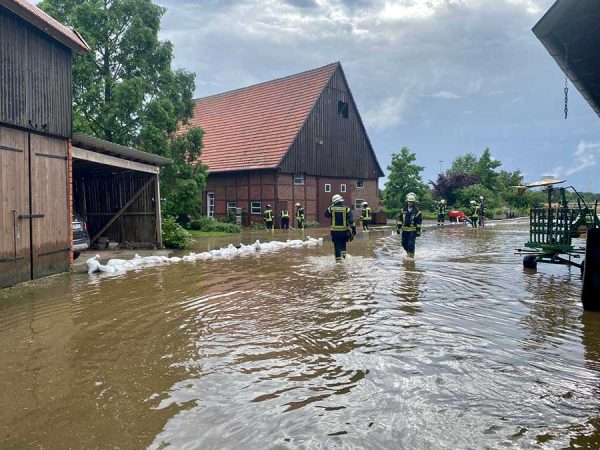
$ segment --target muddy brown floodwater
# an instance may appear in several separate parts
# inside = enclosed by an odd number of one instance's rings
[[[217,261],[173,264],[112,277],[82,274],[53,277],[42,282],[0,291],[0,449],[150,449],[175,448],[195,449],[378,448],[432,449],[600,447],[600,314],[584,313],[579,300],[581,282],[578,270],[540,265],[537,273],[523,271],[520,258],[511,252],[527,239],[527,226],[501,223],[482,231],[451,227],[428,231],[418,240],[416,261],[405,260],[398,238],[372,231],[350,245],[351,256],[343,264],[335,264],[330,241],[320,248],[288,249],[275,253]]]

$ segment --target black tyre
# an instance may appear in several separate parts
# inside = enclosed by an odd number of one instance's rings
[[[536,269],[537,267],[537,261],[536,256],[532,255],[528,255],[523,258],[523,267],[529,269]]]
[[[73,254],[73,260],[75,260],[79,257],[81,253],[76,251],[74,251]]]
[[[581,269],[581,274],[582,280],[585,272],[585,259],[583,259],[581,264],[580,271]]]

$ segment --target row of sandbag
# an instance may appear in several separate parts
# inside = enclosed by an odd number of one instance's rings
[[[104,265],[99,262],[100,255],[97,255],[87,260],[88,273],[102,272],[107,273],[119,273],[146,267],[151,267],[170,263],[187,262],[200,260],[221,259],[227,259],[238,256],[249,255],[259,252],[271,252],[286,248],[316,247],[323,244],[323,238],[316,239],[309,237],[305,241],[301,240],[274,241],[262,243],[258,240],[255,243],[247,245],[241,244],[235,246],[231,244],[227,247],[199,253],[190,253],[182,257],[152,256],[148,256],[142,257],[136,254],[133,259],[129,260],[119,259],[111,259]]]

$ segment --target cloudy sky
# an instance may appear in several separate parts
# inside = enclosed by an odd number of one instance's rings
[[[382,167],[388,167],[392,154],[407,145],[417,156],[417,162],[425,167],[424,180],[434,179],[440,168],[447,169],[455,156],[468,152],[479,154],[488,146],[506,170],[521,169],[529,182],[549,174],[565,177],[578,189],[600,191],[600,120],[572,85],[569,98],[569,119],[564,119],[563,74],[530,29],[552,4],[552,0],[264,0],[159,0],[168,9],[163,19],[161,37],[174,43],[175,65],[196,72],[197,98],[218,93],[340,61]]]

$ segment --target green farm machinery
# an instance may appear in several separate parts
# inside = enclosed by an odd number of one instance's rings
[[[539,262],[579,267],[584,280],[583,287],[582,300],[586,309],[600,309],[600,219],[598,215],[598,200],[591,208],[574,187],[554,187],[566,181],[548,178],[543,180],[518,187],[522,191],[529,188],[542,187],[547,191],[548,204],[545,208],[530,208],[530,218],[529,241],[525,243],[525,248],[517,251],[524,256],[522,265],[528,269],[535,269]],[[568,205],[566,193],[567,189],[571,189],[575,193],[576,204]],[[575,246],[573,240],[583,234],[587,234],[586,245]]]

